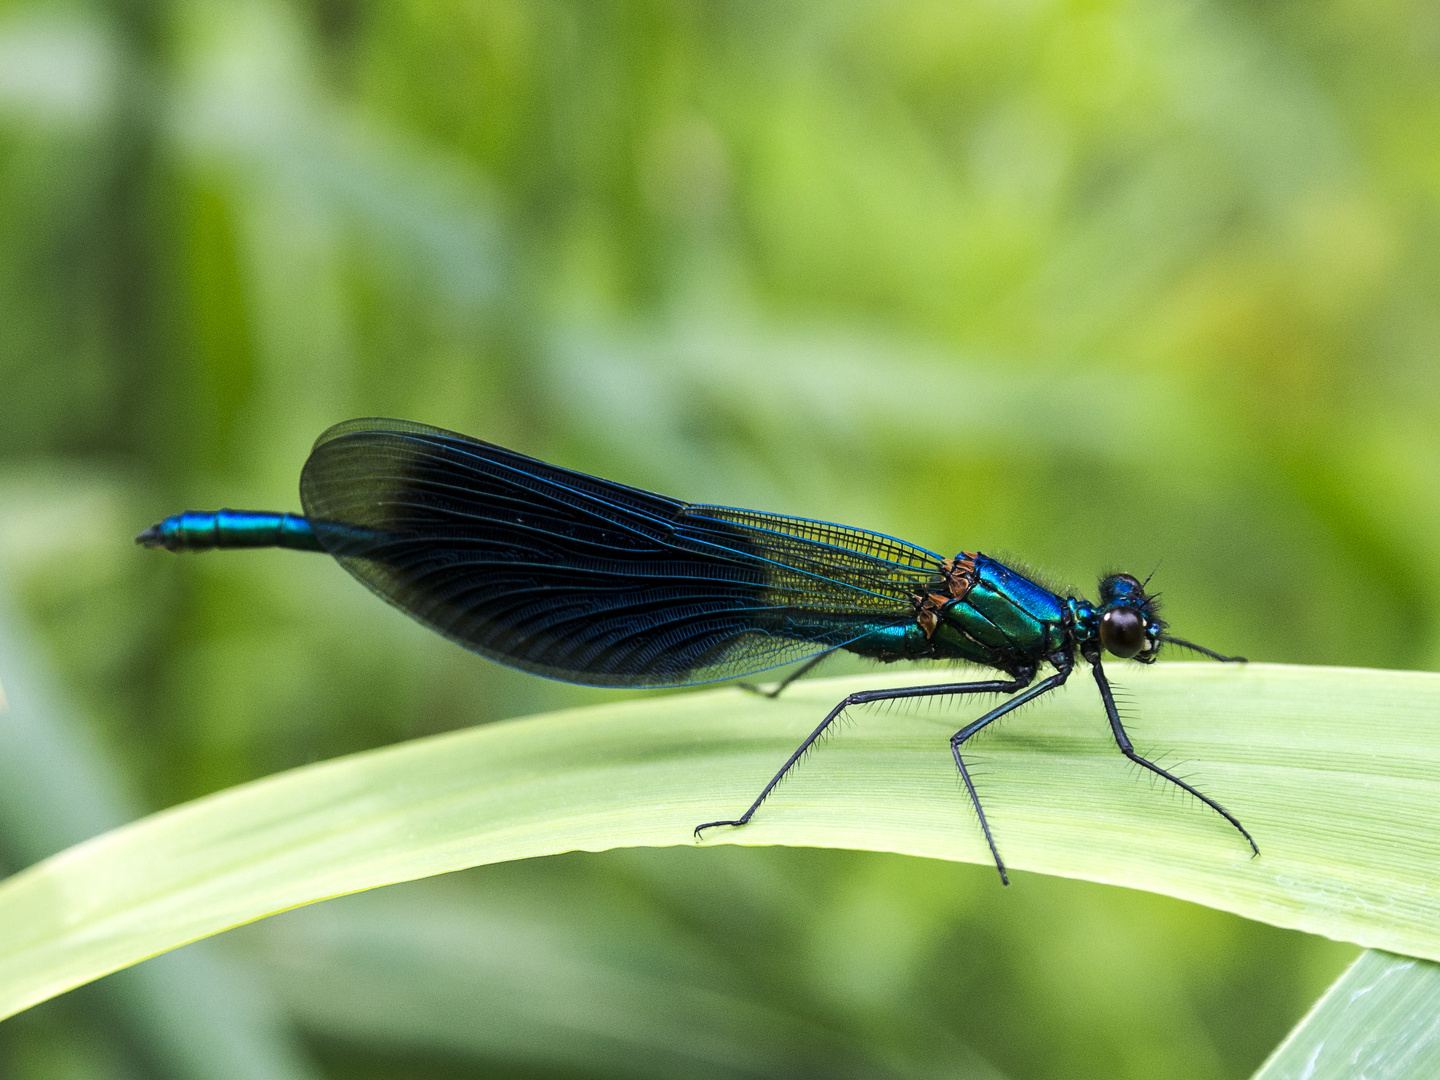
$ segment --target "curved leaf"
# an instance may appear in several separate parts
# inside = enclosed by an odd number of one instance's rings
[[[1411,1080],[1440,1073],[1440,965],[1376,951],[1364,952],[1319,1000],[1251,1080],[1348,1080],[1357,1076],[1370,1080]]]
[[[480,864],[581,849],[690,844],[695,823],[741,811],[827,707],[850,690],[922,681],[911,672],[800,683],[774,702],[732,688],[637,700],[498,723],[296,769],[168,810],[79,845],[0,883],[0,1015],[6,1015],[141,959],[238,924],[323,898]],[[1133,694],[1131,729],[1140,750],[1158,756],[1237,814],[1258,840],[1263,856],[1253,859],[1236,832],[1210,811],[1150,783],[1114,749],[1093,687],[1081,676],[973,744],[979,785],[1002,852],[1013,867],[1153,890],[1273,923],[1409,955],[1440,956],[1440,675],[1347,669],[1195,664],[1115,668]],[[846,847],[986,862],[989,856],[948,754],[947,736],[977,710],[974,703],[861,709],[775,795],[747,829],[711,831],[704,842]]]

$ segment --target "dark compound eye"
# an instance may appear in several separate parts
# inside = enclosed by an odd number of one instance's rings
[[[1135,608],[1121,607],[1106,612],[1100,621],[1099,634],[1101,642],[1106,650],[1117,657],[1127,659],[1137,656],[1143,649],[1145,642],[1145,623],[1141,614]]]

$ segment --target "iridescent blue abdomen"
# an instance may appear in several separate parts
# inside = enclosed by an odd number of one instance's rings
[[[242,511],[224,509],[214,512],[186,512],[172,516],[145,531],[137,540],[148,546],[160,546],[172,551],[202,551],[216,548],[279,547],[320,552],[324,550],[307,519],[297,514]]]

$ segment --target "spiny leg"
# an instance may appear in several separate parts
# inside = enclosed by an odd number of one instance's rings
[[[1097,653],[1086,656],[1099,689],[1115,740],[1120,750],[1130,760],[1176,785],[1215,811],[1234,827],[1248,842],[1255,856],[1259,856],[1259,849],[1255,841],[1238,819],[1217,802],[1183,780],[1137,753],[1122,724],[1108,680],[1104,673]]]
[[[746,825],[754,814],[779,783],[810,747],[846,708],[855,705],[884,700],[976,693],[1013,693],[1027,686],[1033,677],[1033,671],[1027,677],[1010,680],[991,680],[978,682],[858,692],[848,696],[836,705],[790,756],[739,819],[714,821],[701,824],[694,829],[694,834],[698,840],[704,830],[722,825],[736,827]]]
[[[1071,673],[1072,666],[1068,664],[1053,675],[980,717],[954,734],[951,739],[952,752],[961,776],[977,813],[985,839],[990,850],[1003,884],[1008,886],[1008,877],[1004,863],[1000,856],[976,790],[960,751],[961,745],[990,723],[1022,705],[1063,684]]]
[[[742,689],[770,699],[775,699],[791,684],[812,670],[832,653],[834,649],[827,649],[808,660],[788,675],[772,690],[766,691],[753,684],[743,682],[736,684]]]

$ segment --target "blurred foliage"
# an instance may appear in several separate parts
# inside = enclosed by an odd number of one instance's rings
[[[1422,2],[1178,0],[811,2],[215,0],[0,3],[0,572],[118,782],[153,809],[295,764],[463,725],[610,695],[528,678],[476,660],[377,604],[333,565],[278,552],[172,560],[128,546],[137,529],[182,507],[291,508],[308,443],[331,422],[368,413],[416,418],[683,497],[845,520],[939,548],[1015,553],[1084,588],[1104,569],[1158,570],[1170,618],[1184,636],[1272,661],[1440,667],[1440,382],[1435,377],[1440,331],[1440,18]],[[330,904],[222,938],[223,949],[284,1012],[318,1075],[365,1077],[696,1075],[1246,1076],[1353,952],[1160,899],[1025,876],[1002,894],[985,869],[834,852],[717,850],[614,853],[495,868]],[[81,991],[0,1027],[0,1069],[25,1078],[180,1076],[135,1049],[134,1014]],[[0,821],[0,856],[12,869],[39,855],[13,841],[34,823]]]

